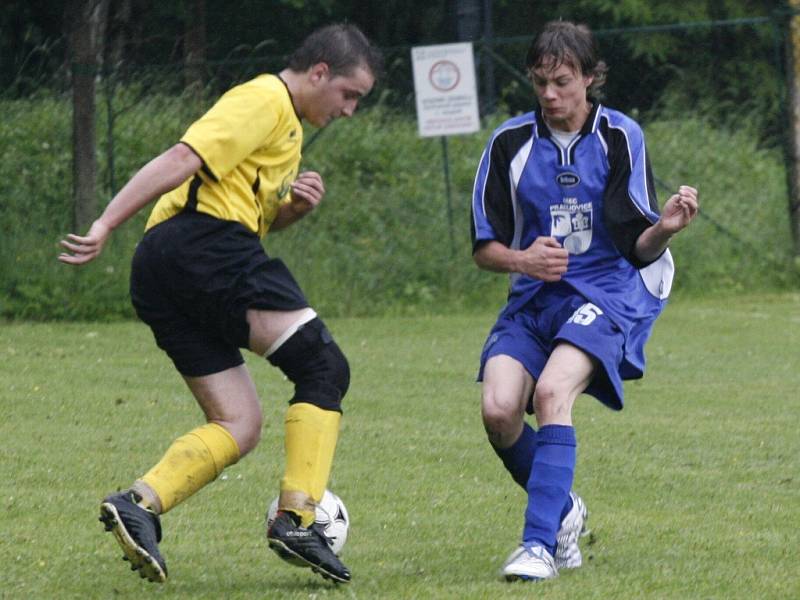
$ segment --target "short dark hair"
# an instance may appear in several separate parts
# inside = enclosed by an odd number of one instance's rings
[[[306,71],[314,65],[323,62],[327,64],[332,76],[350,75],[355,68],[364,67],[377,79],[381,73],[383,66],[383,58],[380,50],[373,46],[363,32],[355,25],[343,23],[328,25],[314,31],[306,38],[298,49],[288,58],[288,68],[296,72]]]
[[[590,30],[586,25],[565,21],[551,21],[545,25],[544,29],[539,33],[529,48],[526,58],[526,66],[529,73],[551,58],[554,60],[554,68],[564,63],[577,70],[584,76],[593,76],[594,79],[589,89],[590,93],[597,96],[601,87],[605,82],[608,69],[606,63],[598,58],[595,40]]]

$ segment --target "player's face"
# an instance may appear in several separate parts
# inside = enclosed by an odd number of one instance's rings
[[[357,108],[359,100],[365,96],[373,88],[374,78],[370,71],[362,67],[358,67],[348,74],[331,76],[325,64],[315,66],[318,70],[315,76],[312,72],[313,90],[304,116],[311,124],[317,127],[322,127],[338,117],[351,117]]]
[[[536,95],[546,120],[549,125],[563,131],[575,131],[581,128],[590,111],[590,106],[587,99],[587,91],[593,80],[592,76],[585,76],[577,69],[565,62],[556,65],[555,60],[544,60],[541,65],[531,71],[531,78]]]

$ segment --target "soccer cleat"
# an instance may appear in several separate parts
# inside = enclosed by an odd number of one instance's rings
[[[571,509],[563,519],[557,535],[557,542],[554,560],[557,568],[562,569],[579,568],[582,563],[582,557],[578,542],[580,538],[589,533],[585,526],[588,518],[588,511],[582,498],[573,492],[569,492],[573,504]]]
[[[527,545],[523,544],[513,551],[502,567],[501,574],[507,581],[523,580],[530,581],[536,581],[554,578],[559,575],[552,555],[542,545]]]
[[[123,559],[130,562],[131,570],[138,570],[141,578],[146,578],[152,582],[164,582],[167,578],[167,567],[158,549],[158,544],[161,540],[161,529],[159,517],[155,514],[137,504],[139,497],[129,490],[108,496],[101,503],[99,520],[104,523],[106,531],[112,532],[124,553]]]
[[[267,532],[268,545],[283,559],[302,566],[307,566],[320,575],[335,582],[344,583],[349,582],[351,578],[350,572],[341,562],[331,549],[328,541],[315,524],[308,528],[302,527],[296,523],[292,515],[284,511],[279,511]]]

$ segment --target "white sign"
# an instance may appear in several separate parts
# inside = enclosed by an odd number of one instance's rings
[[[472,133],[479,130],[480,126],[472,44],[468,42],[441,45],[412,47],[412,60],[419,135],[425,137]]]

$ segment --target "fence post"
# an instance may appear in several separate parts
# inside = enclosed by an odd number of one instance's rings
[[[490,50],[481,54],[481,64],[484,75],[484,85],[483,114],[494,113],[496,103],[495,92],[494,60],[491,52],[493,44],[492,4],[491,0],[484,0],[483,7],[483,13],[484,29],[483,36],[484,46]]]
[[[448,146],[447,136],[441,136],[444,176],[446,192],[446,202],[449,234],[451,253],[452,257],[456,254],[453,217],[452,201]]]
[[[786,53],[787,57],[787,69],[789,105],[788,109],[789,151],[789,215],[793,244],[793,254],[796,259],[800,259],[800,0],[787,0],[791,13],[788,18]]]
[[[115,90],[115,82],[113,78],[115,76],[108,67],[104,65],[104,72],[105,104],[107,120],[106,141],[106,152],[108,176],[109,197],[113,198],[118,190],[116,188],[115,163],[115,116],[113,102]]]
[[[86,0],[74,0],[69,6],[68,42],[70,54],[72,82],[72,110],[73,194],[73,227],[75,231],[84,232],[92,222],[97,211],[97,199],[95,193],[97,167],[95,154],[96,144],[95,140],[96,94],[95,78],[97,74],[97,56],[104,30],[108,2],[90,2]]]

